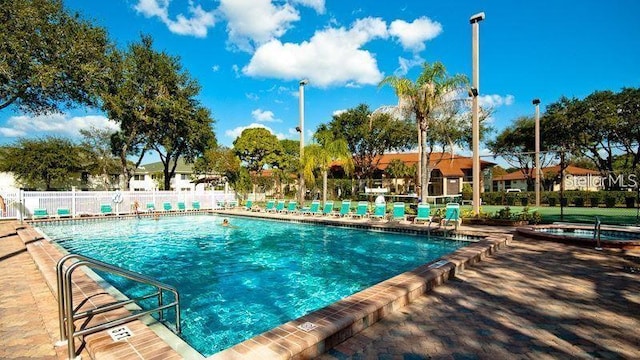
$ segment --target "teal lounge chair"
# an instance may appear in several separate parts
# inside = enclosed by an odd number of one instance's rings
[[[178,201],[177,206],[178,211],[186,212],[186,206],[184,202],[179,202]]]
[[[325,216],[333,215],[333,201],[326,201],[323,208],[322,213]]]
[[[165,202],[164,201],[163,206],[164,211],[168,211],[166,212],[172,211],[172,207],[170,202]]]
[[[274,212],[275,210],[275,200],[268,200],[265,207],[265,211],[268,212]]]
[[[69,208],[57,208],[57,217],[59,218],[68,217],[72,217],[71,213]]]
[[[317,215],[321,214],[320,203],[320,201],[318,200],[313,200],[308,210],[304,211],[304,213],[302,214],[309,215]]]
[[[150,202],[146,203],[146,211],[149,212],[154,212],[155,210],[155,204],[153,202]]]
[[[200,205],[199,201],[193,201],[192,204],[192,210],[197,211],[201,210],[200,209]]]
[[[252,200],[247,200],[245,204],[245,205],[244,209],[248,211],[251,211],[252,209],[253,203],[252,205]]]
[[[217,208],[224,208],[225,206],[225,200],[217,200],[216,202]]]
[[[38,209],[34,209],[32,218],[35,219],[44,218],[48,218],[49,216],[47,209],[43,208],[36,208]]]
[[[341,217],[345,217],[350,214],[351,201],[349,200],[342,200],[340,210],[336,215]]]
[[[370,215],[370,218],[380,220],[385,220],[386,216],[386,203],[384,204],[376,204],[375,206],[374,213]]]
[[[456,203],[448,203],[446,206],[445,215],[444,219],[442,221],[444,225],[446,227],[449,223],[453,222],[456,229],[457,229],[460,224],[461,226],[460,209],[460,205]]]
[[[238,201],[236,200],[228,200],[227,199],[225,208],[229,209],[233,209],[238,206]]]
[[[398,221],[404,221],[406,220],[405,209],[405,203],[403,202],[395,202],[393,205],[393,211],[391,216],[391,220]]]
[[[288,205],[285,211],[286,213],[291,214],[298,212],[297,206],[297,202],[293,200],[289,201]]]
[[[430,209],[430,205],[427,203],[422,203],[418,204],[416,217],[415,217],[413,222],[416,223],[421,222],[426,223],[431,221]]]
[[[284,211],[285,207],[285,200],[278,200],[275,207],[275,212],[277,212],[279,213]]]
[[[100,214],[103,215],[111,215],[113,214],[113,210],[111,205],[109,204],[101,204],[100,207]]]
[[[354,217],[364,218],[366,215],[367,217],[368,206],[368,202],[364,201],[360,201],[357,205],[356,212],[350,215]]]

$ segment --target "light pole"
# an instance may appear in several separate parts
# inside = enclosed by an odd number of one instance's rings
[[[300,168],[299,183],[300,191],[299,196],[300,206],[303,206],[304,202],[305,188],[304,174],[303,163],[302,164],[304,153],[304,86],[310,82],[306,79],[299,81],[299,126],[295,129],[300,132]]]
[[[474,214],[479,215],[480,211],[480,176],[479,139],[479,106],[478,102],[479,84],[479,22],[485,19],[485,12],[481,12],[470,17],[470,23],[472,26],[472,96],[472,143],[473,159],[472,163],[473,173],[473,210]]]
[[[533,99],[532,103],[535,107],[535,170],[535,206],[538,207],[540,206],[540,184],[542,172],[540,166],[540,131],[539,108],[540,100],[537,98]]]

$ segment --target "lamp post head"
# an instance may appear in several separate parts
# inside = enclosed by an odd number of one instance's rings
[[[469,98],[470,97],[476,97],[478,96],[478,92],[477,88],[473,87],[471,87],[468,91]]]
[[[309,80],[308,79],[304,79],[300,81],[299,84],[301,86],[307,85],[309,82]]]
[[[475,14],[471,16],[470,21],[471,24],[476,23],[485,19],[485,14],[484,12],[480,12],[480,13]]]
[[[532,104],[535,105],[541,104],[540,103],[540,99],[536,98],[532,100]]]

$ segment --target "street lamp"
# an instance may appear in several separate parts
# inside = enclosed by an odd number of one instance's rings
[[[302,167],[302,162],[304,154],[304,86],[309,83],[309,79],[304,79],[299,82],[299,119],[300,123],[296,130],[300,132],[300,172],[299,176],[300,192],[299,196],[301,207],[304,202],[305,188],[304,175],[304,171]]]
[[[470,17],[470,23],[472,26],[472,90],[472,119],[472,142],[473,160],[472,164],[473,172],[473,212],[478,216],[480,212],[480,173],[479,142],[479,106],[478,102],[479,84],[479,22],[485,19],[485,13],[481,12]]]
[[[540,100],[537,98],[533,99],[532,103],[535,107],[535,170],[536,168],[535,177],[535,206],[538,207],[540,206],[540,184],[542,172],[540,166],[540,131],[539,108]]]

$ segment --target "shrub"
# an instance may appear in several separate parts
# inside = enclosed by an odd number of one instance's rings
[[[590,196],[590,206],[593,207],[598,207],[601,199],[600,196],[600,195],[597,191]]]
[[[611,208],[615,207],[616,203],[616,199],[615,196],[610,195],[606,195],[604,199],[605,203],[605,205],[607,208]]]

